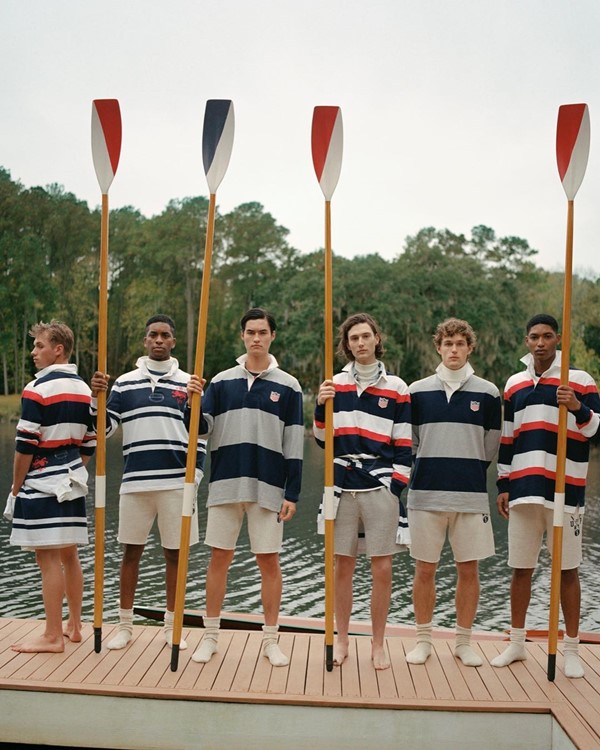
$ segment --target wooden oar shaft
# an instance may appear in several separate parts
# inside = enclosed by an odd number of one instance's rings
[[[325,379],[329,380],[333,379],[333,281],[331,235],[331,201],[325,201],[325,262],[324,275],[325,297],[325,336],[324,369]],[[325,500],[325,615],[326,668],[331,671],[333,667],[334,613],[334,520],[327,517],[327,500]],[[324,477],[325,497],[332,497],[334,484],[334,445],[333,400],[329,398],[325,403],[325,464]]]
[[[192,509],[192,495],[195,495],[195,480],[201,399],[199,394],[193,394],[191,399],[190,422],[188,434],[188,446],[184,494],[177,578],[173,632],[173,643],[171,659],[171,670],[176,672],[178,665],[178,658],[183,622],[188,565]],[[216,206],[216,194],[210,194],[200,300],[198,318],[194,373],[202,379],[205,358],[207,325]]]
[[[567,433],[568,419],[568,411],[566,405],[560,405],[557,439],[553,531],[553,545],[548,637],[548,678],[551,682],[554,678],[558,636],[561,578],[564,507],[566,480]],[[571,326],[572,274],[574,201],[569,199],[568,204],[566,249],[565,256],[563,314],[561,346],[561,385],[569,385]]]
[[[100,391],[97,400],[97,427],[95,511],[94,584],[94,615],[95,651],[99,653],[101,646],[101,632],[103,616],[104,581],[104,557],[106,478],[106,391]],[[108,243],[109,215],[108,194],[102,194],[100,259],[99,270],[98,342],[98,370],[106,374],[107,368],[108,279]]]

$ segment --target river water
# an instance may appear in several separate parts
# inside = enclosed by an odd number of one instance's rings
[[[316,533],[316,515],[323,486],[323,451],[308,437],[305,444],[302,495],[294,521],[286,523],[284,549],[281,556],[284,584],[281,614],[316,617],[324,617],[323,541]],[[40,578],[33,554],[9,545],[10,525],[3,518],[0,522],[0,617],[43,617]],[[581,568],[582,584],[581,630],[600,631],[600,502],[600,452],[593,448],[588,481],[584,534],[584,561]],[[496,555],[480,564],[481,578],[480,605],[475,627],[482,630],[500,630],[508,627],[510,620],[509,597],[510,571],[506,564],[507,553],[506,522],[498,516],[493,500],[491,511],[496,543]],[[108,622],[116,621],[118,606],[118,580],[121,549],[116,539],[119,487],[121,472],[121,447],[118,434],[107,442],[107,492],[104,620]],[[259,576],[249,549],[248,540],[244,529],[232,564],[224,611],[261,613]],[[164,563],[158,537],[155,531],[146,548],[142,561],[136,600],[138,605],[164,606]],[[393,590],[389,622],[413,624],[411,596],[413,563],[407,552],[395,556]],[[434,623],[438,626],[455,627],[454,605],[455,573],[451,552],[446,544],[438,572]],[[547,628],[550,579],[549,557],[545,551],[534,577],[533,593],[527,623],[530,628]],[[204,610],[204,581],[209,549],[201,543],[191,548],[185,608]],[[14,424],[2,423],[0,427],[0,500],[3,506],[10,487],[14,449]],[[357,563],[353,619],[369,621],[370,571],[365,558]],[[84,620],[93,620],[93,574],[94,550],[92,543],[80,551],[85,580]],[[207,483],[203,482],[200,489],[200,532],[202,537],[206,521],[205,503]],[[88,518],[90,522],[90,539],[93,540],[94,520],[93,502],[88,497]],[[490,495],[495,499],[493,470],[490,468]],[[89,464],[93,485],[94,461]]]

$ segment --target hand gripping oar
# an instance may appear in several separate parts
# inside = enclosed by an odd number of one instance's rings
[[[568,200],[567,232],[565,261],[561,358],[561,385],[569,385],[569,368],[571,325],[571,303],[574,199],[585,174],[590,146],[590,122],[587,104],[561,105],[558,115],[556,145],[557,161],[560,178]],[[568,409],[562,403],[559,407],[553,522],[553,547],[548,642],[548,655],[547,674],[548,680],[553,681],[555,676],[559,613],[565,492]]]
[[[325,265],[324,276],[325,298],[325,318],[324,322],[325,334],[324,369],[325,380],[333,379],[333,313],[331,227],[331,212],[330,201],[337,184],[341,169],[343,146],[343,129],[341,109],[336,106],[316,106],[314,110],[312,124],[312,156],[316,175],[325,198]],[[326,667],[329,672],[333,670],[334,609],[334,482],[334,456],[333,399],[328,399],[325,403],[325,462],[323,507],[325,522],[325,637]]]
[[[108,203],[108,191],[117,170],[120,155],[122,134],[120,109],[118,101],[114,99],[99,99],[92,102],[92,120],[91,125],[93,161],[102,196],[100,261],[99,280],[98,357],[97,367],[102,373],[107,373],[107,333],[108,237],[109,214]],[[105,524],[106,480],[106,391],[100,391],[98,395],[95,494],[95,556],[94,579],[94,646],[96,654],[100,652],[102,632],[104,581],[104,546]]]
[[[234,134],[234,109],[232,100],[207,100],[205,111],[202,146],[203,162],[210,195],[198,321],[194,373],[202,378],[204,364],[212,256],[216,203],[216,191],[226,173],[232,150]],[[191,407],[180,543],[171,658],[171,671],[177,671],[183,621],[188,564],[190,529],[196,495],[195,477],[201,400],[199,394],[192,394]]]

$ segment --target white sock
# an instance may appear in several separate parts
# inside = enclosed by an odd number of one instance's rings
[[[455,656],[460,659],[465,666],[477,667],[482,665],[483,661],[479,655],[471,646],[471,628],[464,628],[456,625],[456,635]]]
[[[565,634],[563,641],[564,646],[563,650],[564,654],[564,672],[567,678],[582,678],[584,675],[584,669],[578,653],[579,636],[571,637]]]
[[[132,638],[133,626],[133,609],[119,609],[119,623],[117,627],[116,633],[112,639],[106,643],[107,648],[113,650],[119,650],[125,648]]]
[[[173,642],[173,634],[174,612],[168,611],[170,610],[165,610],[163,631],[165,639],[168,645],[172,648]],[[187,644],[185,640],[181,637],[179,646],[179,650],[183,650],[187,649]]]
[[[526,633],[526,628],[511,628],[510,643],[506,649],[500,654],[490,661],[491,665],[495,667],[504,667],[516,661],[521,661],[526,659],[527,655],[525,647]]]
[[[264,656],[269,659],[272,666],[285,666],[289,664],[289,659],[280,649],[277,641],[278,625],[269,626],[264,624],[262,627],[263,632],[262,651]]]
[[[209,662],[213,654],[217,652],[217,648],[220,624],[220,617],[211,618],[204,616],[204,636],[199,646],[191,657],[194,662],[205,663]]]
[[[430,655],[432,648],[432,622],[416,625],[416,632],[417,644],[406,656],[406,661],[413,664],[424,664]]]

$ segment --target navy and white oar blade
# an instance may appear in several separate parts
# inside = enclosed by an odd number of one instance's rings
[[[210,193],[214,195],[227,170],[232,150],[234,134],[234,109],[232,100],[215,100],[207,100],[204,119],[202,151],[203,155],[203,164]]]

